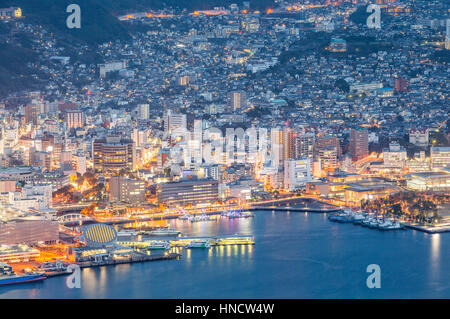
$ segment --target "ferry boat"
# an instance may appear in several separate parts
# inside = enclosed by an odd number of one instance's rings
[[[361,224],[363,220],[364,221],[366,217],[366,216],[360,213],[356,213],[353,217],[353,223],[357,225]]]
[[[177,210],[179,215],[178,218],[178,219],[183,220],[188,220],[189,218],[189,216],[185,210],[181,208],[178,208]]]
[[[44,273],[38,272],[32,272],[22,275],[18,275],[13,271],[11,266],[0,262],[0,286],[4,285],[13,284],[32,282],[39,281],[43,280],[47,278]]]
[[[189,217],[189,221],[192,222],[208,221],[212,221],[214,219],[212,219],[208,216],[205,214],[201,214],[203,215],[191,216]]]
[[[210,242],[207,240],[193,240],[186,246],[189,248],[210,248],[211,246]]]
[[[121,230],[117,233],[117,237],[134,237],[138,235],[138,233],[136,231],[123,229]]]
[[[175,230],[177,229],[172,229],[168,228],[170,229],[159,229],[150,231],[146,233],[147,235],[152,236],[178,236],[180,233],[180,231]]]
[[[235,210],[231,210],[227,212],[222,212],[221,215],[227,217],[231,219],[236,218],[245,218],[254,217],[254,215],[252,212],[248,211],[243,211],[241,207],[241,209],[236,211]]]
[[[153,242],[149,244],[146,248],[152,250],[166,250],[170,249],[170,243],[167,241],[159,241],[157,242]]]

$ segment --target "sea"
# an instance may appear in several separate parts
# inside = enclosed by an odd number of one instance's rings
[[[450,298],[450,233],[429,234],[414,230],[381,231],[350,224],[331,223],[324,213],[277,211],[255,211],[255,218],[231,219],[218,216],[216,220],[192,223],[182,220],[171,220],[166,223],[188,236],[253,235],[256,245],[240,246],[227,246],[178,250],[182,255],[179,260],[166,260],[82,269],[80,288],[68,288],[65,276],[50,278],[39,282],[0,287],[0,298],[73,298],[77,299],[92,298],[289,298],[339,299],[346,298]],[[371,265],[379,266],[379,286],[368,285],[368,281],[373,283],[373,269]]]

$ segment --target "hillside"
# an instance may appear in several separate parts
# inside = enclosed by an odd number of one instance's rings
[[[64,54],[70,56],[72,60],[87,64],[102,62],[96,51],[99,44],[111,41],[128,39],[131,33],[139,30],[139,26],[119,21],[116,16],[124,13],[169,8],[177,10],[185,9],[189,11],[212,8],[216,6],[228,6],[232,3],[242,4],[243,1],[229,0],[90,0],[24,0],[0,0],[0,8],[12,6],[17,6],[21,8],[23,13],[23,22],[41,26],[54,34],[59,46],[64,48]],[[34,88],[40,83],[41,76],[31,76],[32,71],[26,65],[31,62],[36,62],[37,58],[36,54],[27,43],[26,34],[19,38],[15,37],[12,42],[0,44],[0,96],[27,88]],[[69,15],[66,11],[67,5],[77,3],[81,8],[81,29],[69,29],[66,25],[66,20]],[[253,8],[264,9],[273,4],[273,0],[255,0],[250,2]],[[0,43],[4,42],[9,32],[8,24],[0,23]],[[78,45],[87,45],[88,49],[81,55],[77,54]]]

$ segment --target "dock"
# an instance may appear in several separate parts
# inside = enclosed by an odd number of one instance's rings
[[[295,206],[291,207],[269,206],[268,206],[255,206],[247,210],[256,211],[254,210],[267,211],[274,211],[272,210],[279,211],[301,212],[320,213],[333,213],[341,211],[343,209],[337,208],[318,208],[296,207]]]
[[[205,240],[209,242],[211,246],[221,246],[244,245],[253,245],[255,244],[253,236],[249,235],[230,235],[228,236],[202,237],[185,237],[165,238],[153,239],[151,240],[137,241],[119,242],[120,245],[136,248],[146,248],[153,243],[164,241],[168,241],[171,247],[185,247],[189,245],[192,241]]]
[[[78,262],[77,264],[82,268],[98,267],[105,266],[124,264],[142,262],[152,261],[165,260],[175,260],[180,258],[182,254],[174,253],[162,254],[152,255],[148,255],[139,253],[139,254],[136,253],[130,257],[126,258],[115,259],[109,260],[100,261],[94,262],[96,261],[90,261]]]
[[[436,226],[412,225],[414,224],[403,223],[404,226],[408,228],[424,232],[431,234],[436,234],[450,232],[450,225]]]

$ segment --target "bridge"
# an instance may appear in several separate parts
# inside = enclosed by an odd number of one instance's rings
[[[69,213],[71,214],[66,214],[59,217],[57,219],[58,223],[64,225],[76,225],[76,224],[80,225],[88,221],[95,221],[94,219],[84,215],[76,213]]]
[[[61,224],[59,226],[59,231],[67,235],[74,237],[80,236],[82,233],[71,228],[65,226]]]

